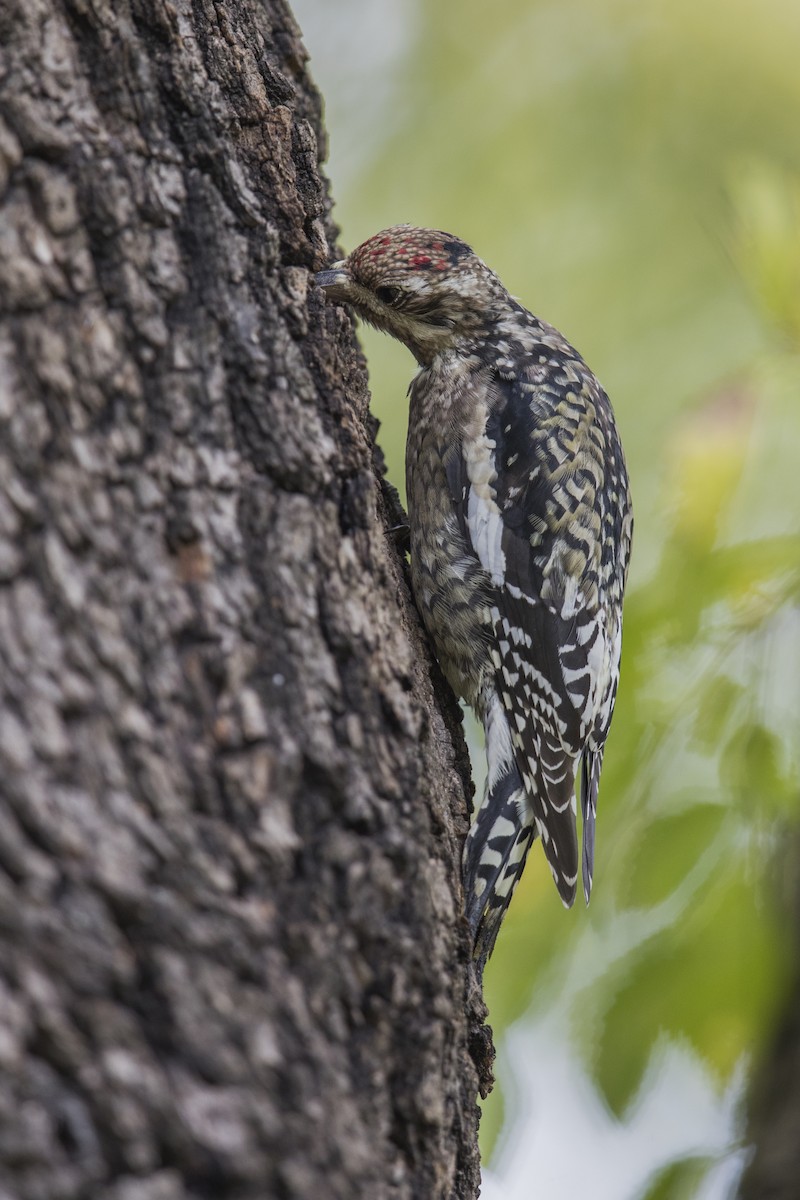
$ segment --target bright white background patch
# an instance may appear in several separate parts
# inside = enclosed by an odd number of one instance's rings
[[[507,1138],[493,1158],[491,1170],[483,1170],[482,1200],[529,1200],[533,1192],[549,1200],[573,1200],[577,1197],[590,1197],[594,1200],[637,1200],[654,1171],[677,1157],[698,1153],[719,1156],[720,1161],[698,1193],[697,1200],[728,1200],[744,1166],[744,1155],[736,1150],[736,1113],[742,1090],[741,1074],[721,1098],[700,1062],[681,1046],[664,1044],[656,1053],[632,1111],[619,1123],[610,1114],[570,1048],[566,1032],[547,1018],[532,1024],[519,1023],[510,1030],[501,1049],[505,1075],[516,1079],[515,1103],[525,1102]],[[565,1130],[569,1130],[570,1153],[565,1150]]]

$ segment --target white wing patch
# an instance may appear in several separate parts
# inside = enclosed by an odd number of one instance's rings
[[[507,715],[497,694],[492,693],[485,719],[486,742],[488,765],[488,785],[490,789],[507,773],[513,761],[514,755]]]
[[[482,432],[473,431],[463,439],[462,450],[470,485],[466,517],[471,543],[482,566],[487,572],[496,586],[503,586],[505,578],[506,558],[502,546],[504,524],[501,511],[496,502],[492,485],[497,477],[495,458],[496,443],[487,437],[485,432],[488,410],[483,405],[477,416]]]
[[[502,586],[505,578],[506,560],[502,546],[503,524],[502,515],[494,499],[488,484],[480,485],[473,481],[470,490],[467,513],[467,522],[471,541],[475,551],[483,567],[491,577],[495,585]]]

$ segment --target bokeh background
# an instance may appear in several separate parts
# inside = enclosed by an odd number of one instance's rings
[[[746,1157],[745,1100],[749,1083],[774,1034],[795,969],[795,903],[800,857],[796,826],[800,803],[800,115],[800,5],[792,0],[515,0],[489,5],[482,0],[294,0],[316,80],[326,100],[335,213],[347,250],[384,226],[404,221],[447,229],[465,238],[532,310],[561,328],[586,357],[612,396],[626,449],[636,512],[633,563],[626,606],[622,682],[601,785],[595,887],[591,908],[564,912],[539,852],[532,855],[487,972],[486,991],[499,1050],[498,1087],[484,1107],[485,1198],[569,1200],[720,1200],[733,1194]],[[390,476],[402,489],[407,385],[415,368],[407,351],[367,329],[362,333]]]

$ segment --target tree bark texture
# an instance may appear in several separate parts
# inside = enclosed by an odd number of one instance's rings
[[[753,1157],[744,1176],[739,1193],[740,1200],[796,1200],[800,1191],[800,981],[795,980],[788,1008],[771,1053],[761,1068],[750,1098],[749,1133],[754,1140]]]
[[[800,972],[797,965],[800,960],[800,885],[796,865],[800,860],[800,839],[795,832],[788,839],[785,855],[787,868],[781,881],[786,895],[786,917],[794,932],[794,971],[772,1045],[758,1066],[748,1099],[747,1135],[751,1145],[751,1156],[738,1193],[739,1200],[796,1200],[800,1192]]]
[[[282,0],[0,0],[0,1197],[4,1200],[177,1200],[184,1197],[298,1198],[473,1197],[478,1191],[476,1088],[482,1051],[481,1002],[472,989],[457,867],[466,824],[467,760],[453,699],[438,700],[400,557],[386,534],[386,505],[376,477],[364,372],[349,319],[310,290],[310,272],[329,262],[328,200],[319,176],[320,108],[305,71],[301,37]]]

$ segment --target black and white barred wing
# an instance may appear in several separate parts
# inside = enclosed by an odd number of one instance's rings
[[[578,868],[575,777],[582,759],[584,767],[584,888],[587,898],[591,887],[596,796],[607,720],[599,740],[595,735],[614,651],[599,598],[597,578],[601,547],[604,444],[595,427],[591,396],[555,393],[520,380],[497,380],[485,412],[485,434],[460,467],[459,515],[473,548],[492,581],[489,603],[496,692],[508,725],[512,753],[524,786],[524,802],[529,808],[528,822],[539,835],[563,902],[571,906],[576,893]]]

